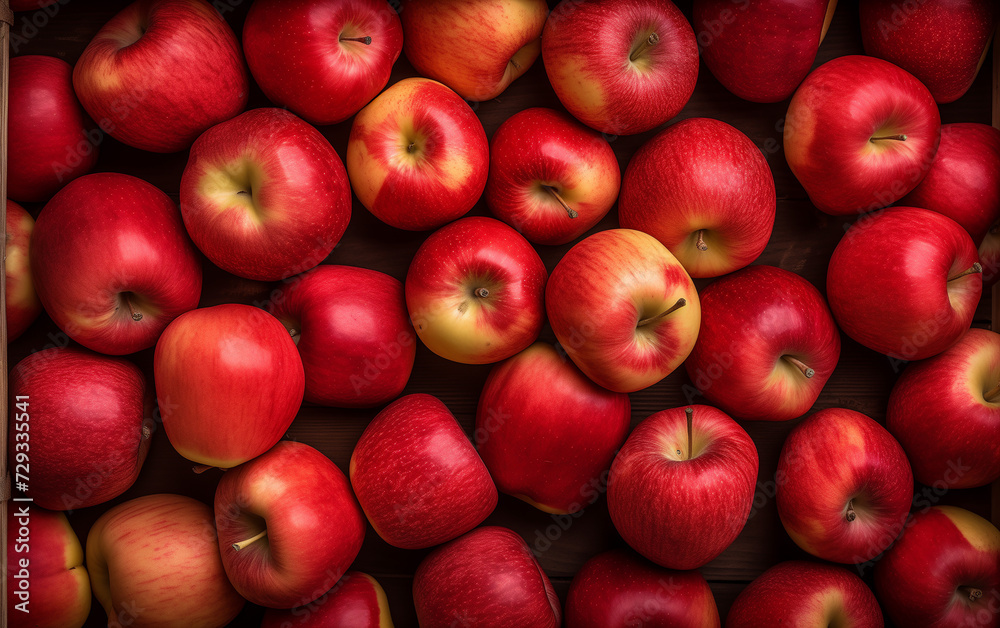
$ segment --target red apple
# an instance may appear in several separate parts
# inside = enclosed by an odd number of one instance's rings
[[[497,220],[485,217],[468,217],[441,228],[425,240],[410,263],[405,282],[406,304],[417,335],[431,351],[449,360],[472,364],[493,363],[507,358],[523,350],[537,339],[544,321],[544,294],[547,272],[538,254],[528,242],[512,228]]]
[[[500,491],[515,496],[546,512],[555,513],[573,513],[594,503],[603,489],[603,477],[628,433],[631,415],[628,395],[609,391],[594,384],[570,361],[550,344],[537,343],[491,369],[479,399],[474,436],[478,451]]]
[[[78,178],[58,192],[39,214],[31,239],[31,271],[39,298],[49,316],[72,339],[93,350],[114,355],[128,354],[153,346],[163,329],[177,316],[198,306],[202,282],[200,259],[185,232],[178,209],[164,192],[140,179],[125,174],[99,173]]]
[[[866,54],[888,60],[911,73],[927,86],[938,103],[954,102],[969,89],[985,59],[1000,15],[995,0],[922,0],[915,2],[894,3],[889,0],[863,0],[860,4],[860,19],[862,39]]]
[[[788,165],[816,207],[831,215],[851,215],[884,207],[900,199],[920,183],[932,161],[940,140],[940,115],[931,93],[912,75],[887,61],[859,55],[848,55],[831,60],[812,72],[796,91],[789,106],[783,129],[784,148]]]
[[[294,419],[303,398],[304,378],[302,362],[288,332],[277,319],[260,309],[240,304],[223,304],[186,313],[170,324],[157,344],[154,356],[154,377],[164,429],[173,447],[184,457],[200,464],[224,468],[233,467],[264,453],[277,443]]]
[[[531,242],[547,245],[565,244],[577,238],[597,224],[608,212],[617,198],[621,177],[616,156],[609,143],[598,133],[580,124],[564,113],[546,108],[536,107],[520,111],[506,120],[493,135],[490,146],[490,169],[485,195],[486,201],[494,215],[516,228]]]
[[[940,145],[927,174],[918,186],[899,201],[900,205],[919,207],[939,212],[954,220],[967,230],[975,243],[981,243],[991,227],[1000,217],[1000,130],[985,124],[973,123],[942,124]]]
[[[774,180],[764,156],[747,136],[724,122],[707,118],[691,118],[672,125],[649,140],[632,156],[624,176],[619,204],[620,227],[643,231],[654,236],[669,249],[692,277],[715,277],[746,267],[765,250],[774,222],[776,201]]]
[[[186,229],[199,249],[215,264],[227,272],[250,279],[265,281],[279,280],[315,267],[331,253],[346,229],[351,216],[351,193],[346,171],[338,155],[323,135],[311,125],[284,110],[272,108],[252,110],[209,129],[194,142],[181,180],[180,207]]]
[[[693,30],[682,12],[669,0],[606,0],[602,2],[581,2],[577,0],[563,0],[550,13],[542,36],[542,57],[550,83],[565,108],[583,123],[605,133],[623,135],[642,133],[663,124],[679,113],[693,93],[698,75],[698,48]]]
[[[721,624],[715,600],[707,581],[696,571],[672,571],[657,567],[622,550],[614,550],[594,556],[582,566],[572,580],[566,602],[566,628],[626,628],[631,626],[685,628],[719,628]]]
[[[365,520],[352,492],[347,478],[332,461],[316,449],[303,443],[282,441],[262,455],[225,473],[219,483],[215,495],[215,519],[223,563],[227,575],[238,592],[253,603],[274,608],[289,608],[308,604],[321,595],[346,572],[360,550],[365,535]]]
[[[716,408],[697,405],[657,412],[643,420],[632,432],[614,460],[608,483],[608,509],[615,527],[626,542],[643,556],[666,568],[685,570],[700,567],[716,557],[732,543],[743,529],[751,510],[758,470],[757,450],[750,436],[731,418]]]
[[[417,344],[406,308],[402,282],[378,271],[346,266],[323,265],[296,278],[273,294],[268,309],[291,333],[303,362],[305,377],[305,402],[341,407],[371,407],[389,402],[402,392],[412,372]]]
[[[11,342],[20,336],[34,321],[43,310],[35,289],[30,270],[30,240],[34,225],[34,220],[26,210],[15,202],[6,199],[6,244],[4,265],[5,269],[5,302],[7,342]]]
[[[913,477],[904,450],[885,428],[860,412],[840,408],[829,408],[817,412],[795,427],[785,440],[778,463],[776,500],[778,513],[785,529],[799,547],[824,560],[852,564],[865,562],[877,556],[890,545],[902,529],[912,501]]]
[[[92,170],[98,155],[97,143],[92,140],[93,124],[86,116],[73,90],[71,66],[64,60],[49,56],[28,55],[11,58],[8,79],[8,125],[7,196],[23,202],[41,202],[47,200],[66,183]]]
[[[870,589],[859,577],[842,567],[802,561],[785,561],[771,567],[747,586],[734,601],[727,617],[726,628],[770,628],[775,625],[804,627],[850,626],[854,628],[883,628],[884,622],[878,602]]]
[[[690,379],[707,400],[729,414],[743,419],[781,421],[802,416],[814,404],[837,364],[840,353],[840,335],[825,300],[812,284],[792,272],[771,266],[755,265],[721,278],[701,292],[702,320],[698,339],[685,364]]]
[[[1000,604],[1000,531],[986,520],[964,509],[947,506],[938,506],[915,513],[903,535],[876,564],[874,573],[875,589],[888,617],[898,626],[980,626],[994,628],[1000,624],[1000,616],[997,611]]]
[[[240,113],[248,102],[249,82],[238,40],[230,27],[207,0],[144,0],[134,2],[113,17],[93,38],[75,65],[72,83],[84,108],[103,130],[119,141],[143,150],[167,154],[185,149],[205,130]]]
[[[938,355],[909,365],[893,387],[885,424],[905,450],[917,481],[936,488],[969,488],[988,484],[1000,478],[1000,450],[996,445],[1000,439],[1000,335],[988,330],[972,328],[955,345]]]
[[[130,626],[178,626],[199,627],[225,626],[238,615],[246,602],[234,589],[228,580],[221,560],[211,508],[189,497],[167,494],[145,495],[120,504],[104,513],[92,526],[87,538],[86,555],[93,592],[107,614],[109,628],[126,628]]]
[[[474,3],[463,0],[405,0],[399,9],[404,33],[403,45],[407,57],[419,74],[446,84],[466,100],[483,101],[496,98],[516,79],[526,72],[540,54],[542,30],[548,15],[548,6],[544,0],[478,0]]]
[[[846,232],[830,259],[827,278],[827,294],[836,322],[845,333],[868,348],[901,360],[919,360],[938,354],[954,344],[969,328],[982,292],[981,267],[976,249],[968,235],[957,223],[939,213],[917,208],[893,207],[861,219]]]
[[[7,503],[6,540],[6,625],[10,628],[82,628],[91,610],[91,590],[87,570],[83,564],[84,554],[80,542],[63,513],[47,511],[24,502]]]
[[[260,628],[327,628],[333,626],[350,626],[356,628],[392,628],[392,621],[385,592],[379,583],[372,577],[367,574],[355,571],[348,571],[332,589],[307,605],[286,610],[268,609],[265,613]]]
[[[635,230],[613,229],[595,233],[577,244],[558,262],[547,284],[545,298],[549,322],[562,347],[577,366],[597,384],[616,392],[634,392],[655,384],[679,366],[691,351],[697,338],[700,322],[700,304],[694,285],[684,268],[665,247],[650,235]]]
[[[28,495],[40,506],[54,510],[70,510],[103,503],[123,493],[135,482],[147,454],[153,429],[153,394],[141,370],[126,359],[104,356],[76,348],[54,347],[30,355],[19,362],[10,373],[11,407],[8,444],[11,470],[28,477]]]
[[[713,75],[732,93],[746,100],[765,103],[778,102],[789,98],[810,71],[833,16],[838,0],[771,0],[764,2],[721,0],[695,0],[693,7],[693,25],[698,34],[698,42],[704,62]]]
[[[559,602],[548,578],[522,538],[508,528],[489,526],[477,529],[435,550],[421,562],[414,577],[413,596],[418,621],[421,626],[476,626],[480,628],[559,628],[561,617]]]
[[[352,125],[346,156],[346,164],[352,187],[360,202],[379,219],[393,227],[416,231],[433,229],[462,216],[472,208],[481,196],[487,180],[489,149],[483,126],[471,108],[454,92],[436,81],[416,77],[401,80],[387,89],[357,114]]]
[[[455,418],[441,401],[428,394],[412,394],[400,398],[383,409],[369,424],[355,446],[350,463],[351,484],[367,518],[379,536],[391,545],[405,549],[427,548],[453,539],[476,527],[493,511],[498,499],[497,492],[487,469]]]
[[[286,107],[316,126],[343,122],[362,108],[387,85],[393,65],[402,51],[403,30],[395,10],[384,0],[257,0],[252,4],[243,27],[243,49],[252,75],[269,100],[280,107]]]

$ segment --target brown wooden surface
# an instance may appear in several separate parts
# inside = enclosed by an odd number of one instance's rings
[[[849,221],[825,215],[812,207],[784,161],[780,128],[788,103],[761,105],[741,101],[727,92],[702,65],[695,94],[677,119],[702,116],[722,119],[746,133],[763,151],[774,174],[779,199],[776,225],[767,249],[757,263],[773,264],[798,273],[824,291],[827,261]],[[603,498],[562,530],[554,518],[504,495],[488,523],[513,527],[532,547],[541,548],[547,534],[555,538],[537,555],[563,600],[572,575],[590,556],[623,543],[612,527]],[[742,534],[728,550],[701,570],[710,581],[723,615],[744,584],[780,560],[807,557],[784,533],[772,499],[761,490],[758,505]],[[888,396],[900,366],[844,337],[841,360],[814,409],[846,406],[883,421]],[[167,491],[186,494],[210,503],[221,471],[193,475],[190,463],[175,453],[162,432],[155,435],[149,456],[135,486],[114,502],[70,513],[70,520],[83,541],[92,522],[111,505],[144,494]],[[427,234],[397,231],[381,224],[355,201],[351,223],[342,241],[326,262],[373,268],[403,280],[411,256]],[[67,2],[31,37],[15,40],[16,54],[50,54],[74,63],[97,29],[126,2]],[[490,367],[457,365],[437,357],[421,346],[407,392],[426,392],[440,397],[470,432],[478,396]],[[370,529],[354,568],[373,574],[385,586],[397,627],[415,625],[410,589],[412,572],[426,552],[391,549]],[[353,411],[304,406],[287,435],[323,450],[341,469],[346,469],[353,445],[376,410]],[[152,182],[176,199],[186,153],[162,156],[143,153],[106,138],[96,171],[128,172]],[[539,61],[496,100],[474,104],[489,137],[508,116],[528,106],[559,106]],[[207,264],[202,305],[230,302],[261,303],[273,285],[233,277]],[[987,62],[968,95],[941,108],[943,122],[991,122],[991,61]],[[655,411],[692,402],[682,391],[688,380],[681,370],[657,385],[632,395],[633,425]],[[842,2],[815,64],[840,56],[862,52],[856,7]],[[742,423],[757,444],[760,457],[759,487],[773,478],[783,438],[798,421],[783,423]],[[10,365],[30,353],[65,340],[45,315],[10,348]],[[947,493],[938,502],[961,505],[988,517],[991,509],[990,487]],[[654,133],[610,139],[623,170],[633,152]],[[320,128],[342,157],[345,153],[350,122]],[[249,1],[229,0],[236,8],[224,15],[239,35]],[[537,247],[550,272],[567,247]],[[986,294],[977,313],[975,326],[991,326],[991,298]],[[390,83],[414,73],[404,56],[399,58]],[[234,625],[254,625],[261,610],[249,606]],[[151,350],[133,356],[148,373],[151,369]],[[249,107],[268,106],[260,91],[254,86]],[[96,603],[88,625],[103,626],[103,612]],[[18,33],[31,14],[17,14],[13,33]],[[615,210],[596,229],[617,227]],[[546,326],[541,339],[554,342],[554,336]],[[489,213],[481,202],[472,213]],[[690,16],[689,2],[679,4]],[[36,216],[41,206],[28,206]]]

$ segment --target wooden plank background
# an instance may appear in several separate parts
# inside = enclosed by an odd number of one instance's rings
[[[849,221],[816,211],[789,170],[781,148],[781,126],[788,102],[759,105],[742,101],[725,90],[702,64],[695,94],[677,118],[712,117],[728,122],[749,136],[763,150],[774,175],[778,196],[777,221],[769,245],[757,262],[795,271],[824,291],[827,261]],[[798,421],[783,423],[742,423],[757,444],[760,457],[758,506],[740,537],[727,551],[700,570],[710,582],[723,616],[746,583],[779,560],[807,557],[785,534],[765,485],[775,472],[779,450],[786,434]],[[563,529],[556,520],[511,497],[501,496],[499,506],[486,523],[510,526],[538,550],[539,559],[563,600],[573,574],[589,557],[623,543],[612,526],[603,498]],[[89,2],[63,0],[47,12],[16,14],[12,31],[12,54],[48,54],[74,63],[102,24],[129,1]],[[813,410],[847,406],[883,422],[887,400],[900,366],[844,337],[841,361]],[[190,463],[174,452],[163,433],[157,433],[136,486],[113,502],[70,513],[70,521],[84,543],[91,523],[110,506],[143,494],[167,491],[189,495],[210,504],[221,471],[193,475]],[[355,200],[350,227],[327,262],[373,268],[403,280],[410,259],[427,234],[396,231],[377,221]],[[433,355],[421,346],[406,393],[425,392],[442,398],[470,434],[478,396],[490,367],[457,365]],[[387,546],[369,527],[364,546],[353,568],[373,574],[386,589],[396,626],[416,625],[410,592],[412,572],[428,551],[404,551]],[[346,471],[353,445],[376,410],[356,411],[304,406],[286,436],[316,446]],[[126,172],[146,179],[176,199],[187,154],[152,155],[104,138],[96,171]],[[489,137],[508,116],[529,106],[560,107],[539,61],[496,100],[473,105]],[[206,263],[202,306],[226,302],[262,303],[275,285],[235,278]],[[941,108],[943,122],[991,122],[991,75],[998,60],[988,60],[968,95]],[[815,65],[843,55],[862,53],[857,10],[851,3],[841,3]],[[682,369],[651,388],[632,395],[633,425],[655,411],[689,403],[683,388],[689,382]],[[9,346],[10,366],[35,350],[65,343],[66,339],[45,315],[21,338]],[[938,502],[961,505],[987,517],[991,512],[991,490],[985,488],[948,492]],[[622,170],[635,150],[655,133],[611,139]],[[239,35],[250,1],[223,0],[216,5],[233,8],[224,15]],[[351,121],[320,129],[343,158]],[[550,272],[568,246],[537,248]],[[992,298],[986,294],[977,312],[975,326],[990,327]],[[404,55],[396,63],[390,83],[415,74]],[[249,605],[233,626],[255,625],[261,610]],[[136,362],[151,374],[152,350],[134,355]],[[269,106],[259,89],[253,85],[249,107]],[[96,603],[87,626],[104,626],[104,613]],[[615,210],[595,230],[617,227]],[[555,341],[551,329],[544,328],[541,339]],[[481,201],[471,213],[489,214]],[[690,1],[678,5],[690,17]],[[27,206],[35,216],[42,206]],[[710,281],[698,280],[699,289]]]

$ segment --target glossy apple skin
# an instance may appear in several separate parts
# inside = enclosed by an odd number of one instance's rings
[[[86,116],[73,90],[71,66],[64,60],[49,56],[25,55],[10,59],[8,79],[8,127],[7,194],[10,198],[24,202],[44,202],[71,180],[89,172],[97,161],[99,149],[87,134],[93,130],[93,124]]]
[[[450,626],[456,619],[467,625],[483,628],[559,628],[561,620],[561,610],[558,598],[549,580],[524,540],[509,528],[486,526],[472,531],[435,550],[420,563],[414,576],[413,595],[418,620],[421,626]]]
[[[120,504],[104,513],[91,527],[86,544],[86,556],[93,592],[107,614],[109,628],[157,626],[184,626],[192,628],[209,628],[224,626],[238,615],[245,603],[227,579],[220,556],[212,510],[206,505],[189,497],[167,494],[154,494],[140,497]]]
[[[996,4],[990,0],[927,0],[902,6],[883,0],[861,0],[860,5],[860,19],[862,40],[866,54],[887,60],[910,72],[926,85],[938,103],[950,103],[961,97],[971,86],[985,58],[1000,15]]]
[[[698,339],[685,365],[689,378],[710,403],[731,415],[746,420],[784,421],[801,416],[812,407],[838,363],[841,346],[839,332],[825,300],[813,285],[795,273],[771,266],[754,265],[721,278],[708,286],[700,294],[702,317]],[[814,372],[810,378],[788,358],[799,360]]]
[[[933,357],[908,365],[892,389],[885,424],[906,452],[918,481],[930,487],[969,488],[988,484],[1000,477],[1000,450],[995,446],[1000,440],[1000,403],[990,394],[1000,381],[1000,334],[982,329],[972,328],[952,347]]]
[[[903,528],[913,498],[913,475],[903,449],[885,428],[862,413],[840,408],[828,408],[815,413],[796,426],[785,440],[778,462],[778,474],[784,481],[778,483],[776,499],[778,512],[785,529],[798,546],[821,559],[848,564],[862,563],[879,555],[896,537]]]
[[[596,501],[603,487],[601,480],[628,433],[631,413],[628,395],[609,391],[594,384],[564,355],[551,345],[539,342],[491,369],[479,399],[474,437],[478,451],[500,491],[515,496],[546,512],[564,514],[578,511]]]
[[[125,174],[99,173],[77,178],[56,194],[39,214],[31,237],[31,270],[37,293],[46,312],[67,335],[86,347],[105,354],[124,355],[153,346],[163,329],[177,316],[198,306],[202,283],[201,262],[186,233],[178,209],[166,194],[143,180]]]
[[[683,267],[666,248],[650,235],[635,230],[613,229],[595,233],[577,244],[565,254],[554,269],[546,287],[546,309],[551,326],[560,344],[577,366],[597,384],[616,392],[634,392],[655,384],[679,366],[692,350],[698,335],[701,314],[697,291]],[[658,316],[677,304],[681,298],[687,303],[670,314],[639,327],[638,322]]]
[[[618,196],[621,176],[616,156],[607,140],[564,113],[540,106],[520,111],[506,120],[493,135],[490,144],[490,170],[485,193],[486,202],[494,215],[515,228],[531,242],[544,245],[556,245],[568,243],[593,228],[608,212]],[[551,187],[574,212],[574,216],[543,186]]]
[[[693,7],[693,23],[704,62],[713,75],[731,92],[742,99],[762,103],[778,102],[789,98],[812,68],[819,47],[825,36],[836,5],[836,0],[776,0],[735,3],[730,0],[695,0]]]
[[[427,548],[454,539],[477,526],[492,512],[498,501],[497,491],[487,469],[455,418],[441,401],[428,394],[411,394],[396,400],[380,412],[367,427],[355,447],[350,462],[351,484],[367,518],[379,536],[391,545],[405,549]]]
[[[30,240],[34,225],[34,220],[26,210],[15,202],[6,199],[6,244],[4,265],[5,275],[5,300],[7,343],[11,342],[17,338],[35,321],[43,309],[35,290],[30,270]]]
[[[224,304],[195,310],[178,318],[167,328],[157,344],[154,356],[154,375],[163,425],[169,440],[179,454],[196,463],[228,469],[266,452],[284,435],[300,407],[304,390],[303,366],[294,343],[285,328],[276,318],[260,309],[243,304]]]
[[[243,29],[243,50],[252,75],[270,102],[280,107],[286,107],[312,124],[322,126],[344,121],[362,108],[387,85],[393,65],[402,51],[403,31],[396,11],[384,0],[258,0],[250,7]],[[370,43],[341,40],[371,37]]]
[[[890,205],[912,190],[925,176],[940,142],[940,115],[931,93],[912,75],[887,61],[859,55],[849,55],[830,60],[812,72],[795,92],[788,109],[783,132],[784,148],[788,164],[814,205],[823,212],[833,215],[853,215]],[[871,139],[905,134],[905,141],[890,139]]]
[[[331,253],[346,229],[351,215],[351,192],[346,171],[338,155],[323,135],[314,127],[287,111],[273,108],[262,108],[249,111],[209,129],[194,142],[181,180],[180,207],[185,226],[196,246],[215,264],[227,272],[253,280],[275,281],[314,268]]]
[[[411,320],[418,336],[431,351],[446,359],[469,364],[487,364],[506,359],[525,349],[537,339],[544,322],[544,292],[548,273],[538,254],[527,240],[506,224],[492,218],[475,216],[464,218],[439,229],[425,240],[410,263],[405,282],[405,297]]]
[[[484,129],[476,114],[460,96],[442,84],[428,79],[416,77],[397,81],[357,114],[352,125],[346,156],[346,164],[352,187],[360,202],[379,219],[393,227],[414,231],[433,229],[459,218],[470,210],[481,196],[487,180],[489,148]]]
[[[417,341],[407,313],[402,282],[381,272],[346,266],[322,265],[293,280],[272,297],[269,310],[292,334],[303,362],[305,374],[305,402],[340,407],[370,407],[389,402],[402,392],[411,374],[415,357]]]
[[[931,628],[972,625],[993,628],[1000,626],[1000,616],[996,611],[1000,590],[1000,531],[986,520],[964,509],[947,506],[937,506],[915,513],[902,536],[876,564],[874,572],[875,589],[888,617],[898,626],[927,626]],[[975,588],[983,593],[975,602],[959,591],[959,587]]]
[[[918,360],[933,356],[952,346],[969,328],[982,291],[982,280],[979,272],[955,278],[978,262],[977,251],[967,233],[955,221],[935,212],[916,208],[892,207],[859,220],[845,234],[831,257],[827,278],[827,296],[837,324],[849,336],[869,348],[897,359]]]
[[[444,83],[468,101],[486,101],[497,97],[516,79],[528,70],[540,53],[542,30],[548,15],[548,6],[544,0],[478,0],[474,3],[463,0],[403,0],[400,13],[404,35],[403,46],[407,57],[419,74]]]
[[[610,516],[620,535],[633,549],[662,567],[682,570],[695,569],[714,559],[734,541],[742,530],[750,513],[758,470],[758,455],[753,441],[740,425],[721,411],[710,406],[694,405],[692,409],[692,449],[688,447],[687,419],[684,407],[660,411],[646,418],[632,432],[614,460],[609,477],[607,498]]]
[[[565,628],[627,628],[631,626],[641,626],[645,628],[719,628],[721,624],[715,600],[707,581],[696,571],[673,571],[660,568],[624,550],[614,550],[594,556],[582,566],[571,582],[565,609]]]
[[[848,625],[854,628],[883,628],[884,621],[878,602],[870,589],[858,576],[845,568],[826,564],[802,561],[785,561],[771,567],[747,586],[734,601],[726,620],[725,628],[770,628],[775,625],[800,626],[825,626]]]
[[[260,628],[327,628],[333,626],[351,626],[357,628],[392,628],[393,625],[385,592],[379,583],[370,575],[355,571],[348,571],[333,588],[309,604],[291,609],[267,609]]]
[[[91,589],[81,544],[64,513],[48,511],[27,503],[12,502],[7,505],[7,545],[5,581],[7,604],[7,625],[11,628],[82,628],[88,616],[91,608]]]
[[[73,79],[75,90],[84,108],[103,130],[119,141],[139,149],[160,153],[172,153],[188,148],[203,131],[240,113],[246,105],[249,92],[249,81],[239,42],[231,29],[212,5],[205,0],[137,0],[118,13],[95,35],[75,65]]]
[[[215,519],[223,564],[230,581],[241,595],[253,603],[272,608],[289,608],[309,604],[347,571],[360,550],[365,534],[364,516],[352,492],[347,478],[331,460],[310,445],[291,441],[282,441],[260,456],[226,472],[219,482],[215,495]],[[265,529],[268,536],[237,551],[233,545],[252,538]]]
[[[619,220],[622,228],[635,229],[651,234],[667,247],[692,277],[714,277],[735,271],[748,265],[764,251],[773,229],[776,206],[774,179],[764,156],[748,137],[732,126],[715,119],[691,118],[672,125],[649,140],[633,155],[625,172],[619,204]],[[697,245],[699,234],[703,237],[705,250]]]
[[[686,104],[694,90],[698,73],[698,48],[693,30],[682,12],[669,0],[613,0],[592,3],[564,0],[550,12],[542,37],[542,56],[548,78],[561,103],[578,120],[599,131],[610,134],[629,135],[648,131],[676,116]],[[659,42],[641,53],[640,47],[655,32]]]
[[[974,243],[981,243],[992,225],[1000,218],[1000,130],[985,124],[973,123],[942,124],[940,145],[927,174],[918,186],[899,201],[900,205],[931,209],[952,218],[968,231]]]
[[[135,482],[149,449],[153,428],[153,391],[139,368],[123,358],[105,356],[77,348],[53,347],[29,355],[15,366],[10,374],[11,418],[9,429],[9,458],[13,462],[23,455],[31,468],[28,496],[39,506],[54,510],[69,510],[100,504],[120,495]],[[30,428],[30,438],[23,438],[22,428]],[[30,443],[30,449],[25,450],[18,443]],[[27,403],[24,408],[12,404]]]

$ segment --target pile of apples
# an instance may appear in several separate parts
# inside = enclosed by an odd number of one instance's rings
[[[1000,626],[1000,530],[972,512],[952,507],[913,508],[913,479],[939,490],[983,486],[1000,478],[1000,334],[970,327],[982,293],[1000,270],[1000,130],[974,123],[942,125],[937,105],[962,97],[977,74],[1000,14],[991,0],[861,1],[865,55],[839,57],[812,69],[836,0],[694,0],[690,20],[668,0],[492,0],[406,0],[398,10],[383,0],[254,0],[240,38],[206,0],[143,0],[126,7],[100,30],[73,67],[56,57],[22,56],[10,60],[7,318],[11,340],[25,331],[42,309],[73,343],[37,351],[11,369],[10,473],[24,473],[32,506],[11,505],[7,588],[10,625],[82,626],[94,594],[114,626],[225,626],[250,602],[267,607],[264,626],[391,626],[385,593],[374,577],[350,570],[370,526],[387,544],[404,549],[436,548],[419,564],[412,586],[420,626],[578,627],[722,625],[712,592],[698,571],[738,538],[752,510],[760,465],[756,446],[739,421],[787,421],[807,415],[839,362],[841,335],[908,365],[893,389],[885,426],[849,408],[813,412],[789,433],[778,462],[776,506],[788,537],[819,561],[775,564],[743,591],[726,617],[725,626],[883,626],[883,611],[898,626]],[[719,120],[692,117],[664,127],[635,152],[623,174],[608,139],[656,130],[682,112],[695,87],[700,60],[734,94],[752,102],[789,102],[783,133],[787,163],[815,206],[849,224],[831,259],[824,293],[792,271],[753,263],[767,246],[775,219],[776,186],[764,155],[743,132]],[[613,525],[632,550],[595,555],[575,576],[564,609],[527,543],[511,529],[482,525],[504,492],[551,514],[577,514],[605,493]],[[174,449],[200,469],[222,468],[213,508],[183,495],[146,495],[111,507],[91,527],[84,551],[61,511],[98,506],[123,494],[139,475],[158,421]],[[429,232],[402,278],[362,268],[324,264],[350,223],[353,194],[365,209],[392,228]],[[482,392],[471,439],[442,400],[424,393],[402,395],[419,344],[455,363],[493,365]],[[356,444],[346,473],[311,445],[282,439],[303,404],[380,409]],[[145,152],[187,152],[178,205],[152,184],[122,173],[93,173],[102,134]],[[471,103],[497,98],[537,60],[564,109],[516,110],[489,139]],[[682,365],[706,403],[657,411],[630,430],[630,394],[655,385]],[[278,284],[265,303],[200,306],[204,260],[237,277]],[[316,127],[350,121],[350,140],[342,157]],[[535,247],[575,243],[549,273]],[[421,76],[387,83],[402,52]],[[251,77],[274,106],[246,111]],[[152,382],[127,355],[153,348]],[[874,561],[874,590],[844,566]],[[620,228],[593,231],[615,205]],[[559,345],[536,342],[547,321]],[[483,198],[494,217],[466,215]],[[35,219],[14,201],[45,204]],[[20,0],[15,10],[52,3]],[[699,291],[692,279],[718,278]]]

